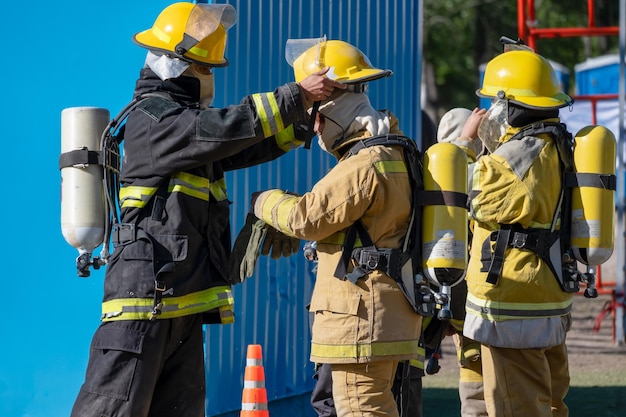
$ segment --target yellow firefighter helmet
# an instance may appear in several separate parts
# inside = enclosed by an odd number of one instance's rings
[[[326,75],[331,79],[348,84],[365,82],[389,76],[393,73],[389,70],[384,70],[373,67],[367,56],[357,48],[346,42],[338,40],[327,40],[323,37],[314,39],[300,39],[288,40],[286,50],[286,59],[294,69],[295,79],[298,83],[308,76],[326,67],[331,67]]]
[[[226,4],[197,4],[185,2],[179,2],[166,7],[159,15],[151,28],[136,34],[133,38],[134,42],[145,48],[190,62],[208,66],[227,66],[228,62],[224,55],[226,44],[226,31],[236,23],[237,15],[233,6]]]
[[[484,76],[482,88],[475,92],[478,96],[492,99],[496,98],[507,99],[524,107],[545,109],[554,108],[559,108],[571,105],[574,100],[560,89],[560,84],[556,73],[550,63],[543,57],[531,51],[521,50],[513,50],[500,54],[487,63]]]

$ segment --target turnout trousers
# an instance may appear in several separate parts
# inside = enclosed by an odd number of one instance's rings
[[[205,384],[202,315],[194,315],[179,318],[150,321],[115,321],[102,323],[96,331],[92,340],[85,381],[80,390],[72,411],[71,417],[172,417],[176,416],[203,417],[205,413]]]
[[[552,348],[523,349],[501,348],[483,345],[481,351],[484,388],[484,395],[489,417],[568,417],[568,409],[564,402],[569,386],[569,373],[567,352],[565,342]]]
[[[398,361],[375,361],[370,363],[352,364],[332,364],[332,387],[333,397],[338,417],[370,417],[374,416],[399,417],[398,409],[391,389],[394,381]]]

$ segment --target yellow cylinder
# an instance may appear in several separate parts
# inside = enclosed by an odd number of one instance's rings
[[[583,185],[572,189],[572,210],[571,243],[574,255],[579,262],[588,265],[599,265],[607,261],[613,253],[615,196],[615,190],[592,186]],[[608,176],[615,176],[616,156],[616,140],[611,131],[602,126],[593,125],[582,128],[574,137],[574,171],[578,174],[602,174]]]
[[[463,278],[468,263],[468,208],[455,205],[436,204],[424,206],[422,220],[423,264],[424,273],[430,281],[438,285],[453,286]],[[461,196],[467,196],[468,183],[467,174],[468,163],[466,154],[462,149],[451,143],[438,143],[431,146],[424,155],[424,167],[423,178],[425,191],[443,192],[451,196],[455,195],[458,202]]]
[[[61,225],[62,233],[66,241],[81,253],[90,253],[102,243],[104,237],[105,221],[104,189],[103,184],[103,167],[96,163],[80,163],[74,165],[61,168]],[[109,110],[95,107],[74,107],[63,109],[61,116],[61,153],[65,154],[73,151],[84,150],[96,152],[100,150],[100,142],[102,134],[109,122]]]

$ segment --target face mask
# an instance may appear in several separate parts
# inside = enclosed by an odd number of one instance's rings
[[[211,106],[214,97],[214,91],[215,87],[214,82],[214,77],[213,73],[203,73],[197,70],[196,65],[191,65],[187,71],[187,75],[197,78],[200,82],[200,89],[199,104],[201,109],[205,109]]]
[[[191,66],[188,62],[175,58],[171,58],[165,55],[158,55],[150,51],[148,51],[145,62],[145,65],[151,69],[161,80],[165,81],[165,80],[178,77],[186,71]]]
[[[509,125],[507,119],[508,114],[507,105],[507,100],[497,99],[494,102],[482,119],[478,127],[477,134],[489,152],[493,153],[501,143],[501,139],[505,136]]]

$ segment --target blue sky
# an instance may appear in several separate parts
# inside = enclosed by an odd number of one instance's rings
[[[93,106],[108,108],[113,116],[130,100],[136,77],[145,57],[145,51],[131,42],[133,33],[150,27],[158,14],[171,1],[151,0],[111,0],[104,2],[66,0],[62,2],[8,2],[3,7],[3,21],[0,32],[5,48],[0,67],[3,95],[0,116],[2,125],[3,161],[0,165],[4,187],[0,216],[4,227],[0,253],[0,279],[5,290],[0,306],[0,415],[7,417],[20,416],[64,416],[68,414],[83,377],[91,336],[98,323],[103,272],[92,273],[90,278],[77,278],[75,270],[76,250],[63,240],[60,227],[60,172],[58,168],[61,111],[66,107]]]

